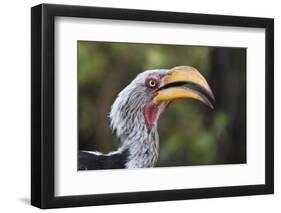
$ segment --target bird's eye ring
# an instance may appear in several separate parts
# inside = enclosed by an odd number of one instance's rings
[[[153,89],[158,87],[158,79],[156,77],[152,76],[148,78],[147,78],[145,82],[146,87]]]
[[[150,79],[148,82],[149,86],[153,88],[156,86],[156,81],[154,79]]]
[[[147,87],[150,88],[156,88],[158,85],[158,83],[156,79],[150,78],[151,79],[147,79],[146,84]]]

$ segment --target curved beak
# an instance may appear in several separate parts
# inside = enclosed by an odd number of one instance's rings
[[[154,98],[154,102],[159,103],[165,101],[173,101],[177,99],[189,99],[189,98],[198,100],[204,103],[210,107],[213,108],[212,102],[215,100],[213,93],[210,87],[205,79],[195,68],[187,66],[179,66],[171,69],[169,73],[161,79],[161,85],[156,94]],[[190,84],[196,87],[192,89],[185,86]]]

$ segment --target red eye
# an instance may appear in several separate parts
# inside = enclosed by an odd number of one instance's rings
[[[150,78],[146,80],[146,86],[150,88],[156,88],[158,86],[158,82],[157,79],[151,78]]]

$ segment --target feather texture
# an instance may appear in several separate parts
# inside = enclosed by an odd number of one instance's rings
[[[119,93],[113,104],[109,115],[111,122],[110,124],[112,129],[120,140],[121,144],[120,148],[116,151],[106,154],[95,152],[91,152],[83,151],[79,152],[79,170],[126,168],[139,168],[152,167],[157,163],[159,144],[159,139],[157,131],[157,121],[151,128],[147,128],[144,116],[144,108],[147,103],[151,101],[151,98],[145,85],[145,80],[150,74],[163,75],[167,74],[170,70],[150,70],[139,74],[134,80]],[[156,121],[165,107],[164,103],[159,109]]]

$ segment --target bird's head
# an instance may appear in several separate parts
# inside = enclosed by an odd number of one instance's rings
[[[212,101],[214,101],[214,96],[206,80],[195,68],[187,66],[180,66],[170,69],[149,70],[141,73],[126,87],[121,91],[112,106],[110,114],[111,122],[111,126],[113,130],[116,130],[117,135],[122,138],[127,138],[132,133],[136,131],[149,131],[157,126],[157,120],[168,104],[178,99],[195,99],[202,102],[212,108],[213,108]],[[193,85],[193,89],[187,87],[191,84]]]

